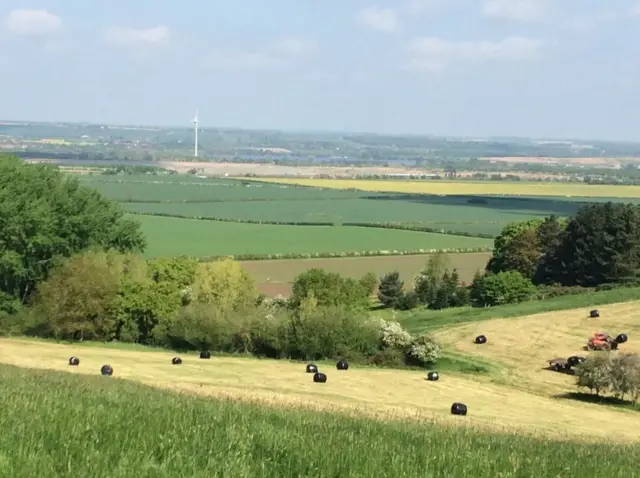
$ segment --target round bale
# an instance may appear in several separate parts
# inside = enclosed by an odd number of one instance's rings
[[[174,365],[178,365],[182,364],[182,359],[178,357],[173,357],[172,360],[172,364]]]
[[[569,367],[573,367],[579,364],[580,362],[580,357],[576,356],[570,356],[567,360]]]
[[[327,379],[327,378],[326,374],[318,372],[316,372],[313,377],[314,384],[315,383],[326,383]]]
[[[590,311],[590,318],[596,318],[600,317],[600,315],[599,310],[595,309]]]
[[[622,333],[617,336],[615,340],[618,344],[622,344],[627,342],[628,338],[628,337],[626,334]]]
[[[200,359],[210,359],[211,355],[209,351],[201,351],[200,354]]]
[[[111,376],[113,373],[113,368],[109,365],[103,365],[101,369],[101,374],[105,376]]]
[[[318,372],[318,367],[314,364],[308,364],[306,367],[306,372],[309,373],[314,373],[314,374]]]
[[[78,358],[74,356],[73,356],[69,358],[69,365],[72,366],[78,366],[80,362]]]
[[[467,415],[467,407],[465,404],[461,403],[453,403],[451,407],[451,414],[456,415],[460,415],[464,416]]]
[[[342,359],[343,360],[338,361],[336,365],[337,370],[348,370],[349,366],[348,362],[346,360]]]
[[[427,374],[427,379],[430,381],[435,381],[439,380],[439,376],[438,372],[434,371],[432,371]]]
[[[487,341],[487,339],[485,335],[480,335],[475,338],[475,343],[478,344],[485,344]]]

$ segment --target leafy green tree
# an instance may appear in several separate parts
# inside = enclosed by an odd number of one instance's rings
[[[116,254],[94,251],[79,254],[64,260],[52,270],[48,279],[41,284],[35,297],[34,310],[41,319],[41,328],[48,335],[58,338],[82,340],[87,339],[96,339],[105,340],[114,338],[117,324],[114,314],[122,271],[120,258],[115,258]]]
[[[430,256],[426,267],[415,279],[414,290],[422,304],[431,304],[435,302],[437,298],[438,290],[440,289],[444,274],[447,272],[447,268],[449,261],[448,256],[444,253],[440,252]]]
[[[403,295],[404,282],[400,279],[400,275],[398,271],[394,271],[387,274],[381,278],[378,288],[378,299],[384,308],[392,308],[397,306],[398,302]]]
[[[222,311],[239,310],[256,306],[259,296],[255,281],[243,267],[236,261],[228,258],[218,261],[198,264],[195,275],[193,296],[195,301],[204,304],[211,304]]]
[[[174,284],[181,289],[190,286],[194,283],[198,264],[198,260],[184,256],[165,258],[159,258],[148,261],[148,266],[150,275],[155,282],[169,282]]]
[[[535,295],[537,290],[530,280],[523,276],[518,271],[508,271],[495,274],[488,274],[477,279],[472,286],[472,300],[475,305],[480,306],[491,306],[522,302],[532,299]]]
[[[558,218],[553,215],[546,219],[538,228],[538,240],[540,251],[540,256],[536,270],[532,280],[536,284],[548,284],[552,282],[551,278],[557,275],[557,271],[563,266],[555,260],[555,255],[561,245],[567,225],[567,220]]]
[[[596,203],[584,205],[569,222],[560,244],[550,260],[557,266],[546,274],[546,280],[568,286],[577,286],[592,287],[607,283],[616,283],[636,280],[640,275],[640,207],[636,205],[610,202],[604,204]]]
[[[420,305],[420,301],[418,295],[413,291],[404,291],[395,304],[395,308],[399,310],[412,310]]]
[[[372,272],[367,272],[359,281],[363,288],[365,292],[368,296],[371,296],[375,290],[376,286],[377,286],[378,282],[376,275]]]
[[[510,243],[522,233],[527,230],[537,232],[537,228],[545,221],[541,219],[532,219],[527,221],[510,223],[502,229],[501,233],[494,241],[494,248],[492,256],[486,267],[487,272],[497,273],[509,270],[510,263],[507,260],[508,256],[513,261],[517,255],[522,253],[527,250],[526,245],[522,243],[524,239],[521,235],[518,243],[514,246],[509,247]],[[536,255],[531,252],[527,252],[525,256]]]
[[[124,218],[124,213],[117,204],[107,200],[96,190],[79,186],[78,180],[66,176],[55,168],[47,165],[30,165],[15,157],[0,157],[0,290],[25,302],[54,265],[76,253],[94,247],[105,249],[112,248],[120,252],[144,251],[145,241],[136,222]]]
[[[368,306],[370,294],[368,289],[363,286],[362,282],[352,278],[343,277],[339,274],[335,273],[331,273],[319,268],[312,268],[300,274],[294,279],[289,304],[294,310],[298,309],[303,299],[312,293],[320,307],[325,307],[330,306],[350,308],[359,308]]]

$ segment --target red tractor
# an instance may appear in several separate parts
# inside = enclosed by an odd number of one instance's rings
[[[594,332],[594,335],[588,340],[586,348],[588,350],[603,350],[607,351],[612,350],[616,350],[619,344],[625,343],[627,340],[627,336],[623,334],[618,335],[615,339],[605,332]]]

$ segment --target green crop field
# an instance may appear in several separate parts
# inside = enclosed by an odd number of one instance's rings
[[[551,215],[570,216],[586,201],[622,200],[617,198],[553,197],[514,197],[384,193],[303,187],[219,178],[207,179],[184,176],[98,176],[83,179],[83,184],[94,187],[110,198],[121,202],[123,207],[130,212],[249,221],[327,223],[333,224],[352,223],[392,223],[465,233],[496,236],[508,222]]]
[[[362,192],[307,188],[283,185],[254,183],[220,178],[204,179],[184,175],[168,176],[102,176],[86,177],[81,180],[84,186],[93,187],[109,198],[118,201],[153,201],[172,202],[193,201],[234,201],[267,200],[327,199],[354,198],[368,195]]]
[[[283,409],[218,399],[208,399],[155,389],[114,378],[84,376],[59,372],[28,370],[1,365],[0,412],[0,476],[15,478],[51,478],[65,476],[101,478],[188,477],[362,477],[391,478],[416,477],[447,478],[452,477],[635,478],[640,449],[636,446],[569,443],[559,443],[525,436],[483,433],[479,430],[446,427],[396,420],[384,421],[320,411]]]
[[[207,256],[253,254],[257,255],[334,252],[332,253],[387,250],[456,249],[487,248],[492,247],[492,240],[486,239],[410,231],[359,227],[321,226],[289,226],[250,224],[145,216],[134,216],[142,224],[142,231],[148,239],[147,255],[151,257],[186,255],[203,257]]]

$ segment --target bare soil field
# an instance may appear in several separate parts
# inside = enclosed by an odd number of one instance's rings
[[[297,275],[311,268],[322,268],[330,272],[336,272],[349,277],[359,278],[368,272],[374,272],[380,279],[384,274],[397,270],[405,282],[405,287],[412,287],[413,279],[427,264],[430,255],[414,255],[410,256],[392,256],[345,258],[277,260],[243,261],[242,265],[256,280],[260,291],[269,296],[281,295],[285,297],[289,296],[291,292],[291,283]],[[490,253],[462,253],[449,255],[449,267],[457,269],[463,281],[470,282],[477,270],[483,270],[491,255]]]

